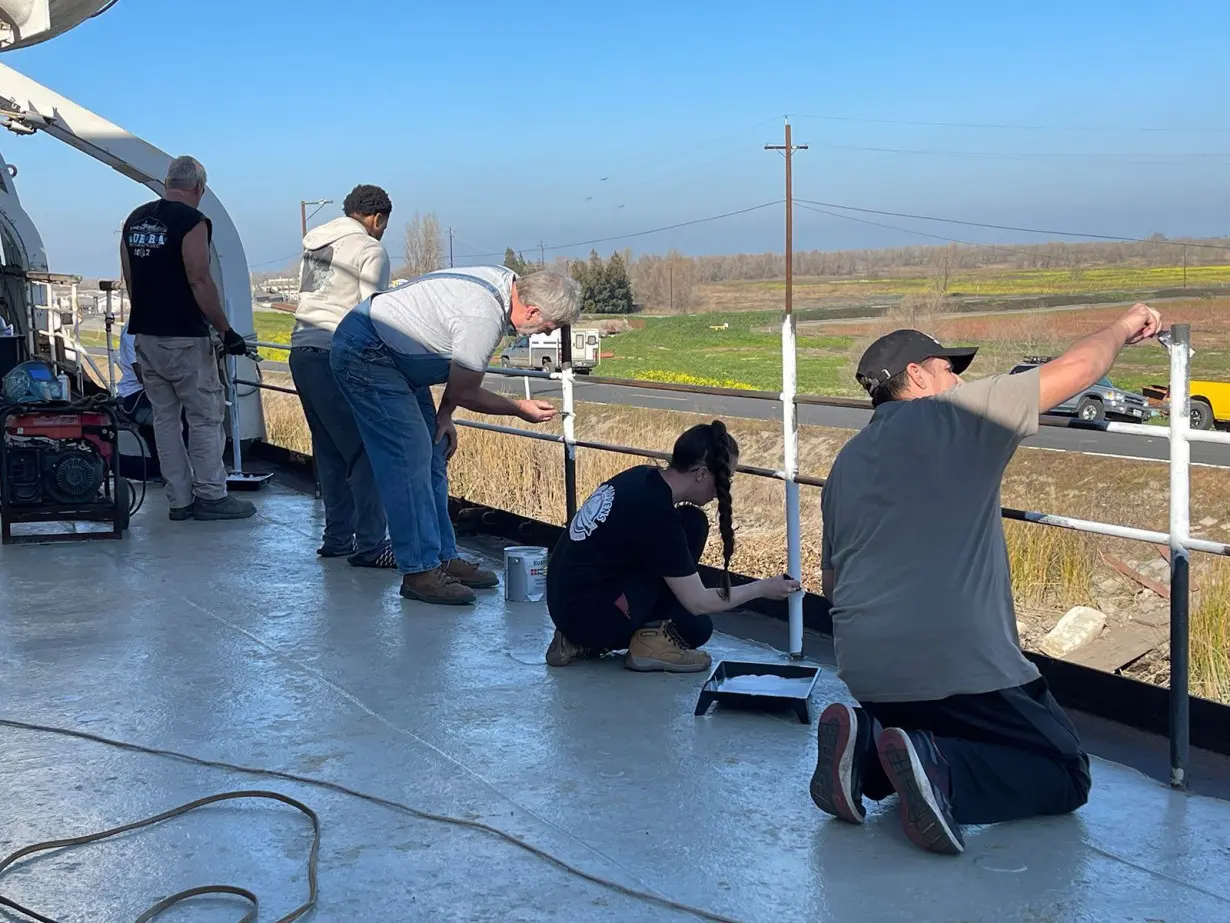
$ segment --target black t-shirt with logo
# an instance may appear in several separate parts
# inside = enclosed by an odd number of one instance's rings
[[[202,212],[184,203],[159,199],[136,208],[124,222],[123,237],[129,263],[130,333],[170,337],[204,337],[209,335],[208,322],[202,313],[189,284],[183,261],[182,248],[184,237],[202,221],[206,222],[208,239],[212,240],[212,223]]]
[[[588,601],[615,601],[623,591],[623,578],[634,572],[662,577],[684,577],[698,571],[668,485],[655,466],[638,466],[622,472],[599,486],[580,508],[554,550],[548,566],[547,587],[548,604],[553,608]]]

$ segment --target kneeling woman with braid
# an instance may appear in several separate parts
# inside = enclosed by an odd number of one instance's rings
[[[720,420],[688,429],[676,442],[667,468],[644,464],[625,471],[599,486],[580,508],[552,554],[547,575],[547,605],[556,630],[546,656],[548,665],[562,667],[581,657],[599,656],[611,650],[627,650],[625,666],[640,671],[698,672],[710,668],[711,657],[698,649],[709,640],[714,627],[708,614],[728,610],[758,598],[784,598],[800,587],[796,579],[777,577],[731,588],[728,568],[734,549],[730,482],[738,461],[739,447]],[[705,588],[697,571],[710,528],[702,506],[716,499],[723,547],[724,569],[720,588]]]

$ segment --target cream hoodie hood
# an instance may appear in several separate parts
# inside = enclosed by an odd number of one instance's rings
[[[360,222],[349,217],[341,217],[310,230],[303,240],[304,251],[300,271],[300,298],[296,313],[296,323],[291,339],[291,346],[310,346],[329,349],[336,326],[349,310],[375,293],[388,288],[391,269],[389,256],[380,242],[370,236]]]

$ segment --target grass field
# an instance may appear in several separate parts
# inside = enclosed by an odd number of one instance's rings
[[[1006,523],[1023,644],[1033,647],[1066,609],[1074,605],[1095,605],[1129,625],[1140,606],[1141,587],[1112,569],[1106,558],[1144,563],[1158,558],[1152,547],[1046,527]],[[1023,449],[1009,468],[1004,484],[1004,504],[1165,531],[1167,520],[1167,478],[1165,465]],[[562,523],[566,515],[560,446],[465,428],[450,469],[451,491],[456,495],[549,522]],[[1230,703],[1230,563],[1197,555],[1193,562],[1192,669],[1196,694]],[[743,475],[736,480],[735,516],[738,544],[734,569],[757,577],[785,570],[784,493],[782,483]],[[689,414],[582,404],[577,415],[577,438],[667,451],[680,431],[707,418]],[[1192,521],[1213,521],[1202,533],[1220,540],[1230,535],[1230,482],[1222,469],[1195,468],[1192,472]],[[296,399],[266,392],[266,414],[270,440],[307,453],[311,443]],[[731,420],[746,464],[779,467],[782,437],[775,423],[747,420]],[[800,428],[803,473],[822,476],[851,432],[814,427]],[[818,489],[803,488],[804,583],[818,591],[820,517]],[[637,460],[587,449],[578,455],[578,489],[582,497],[606,478]],[[1127,669],[1128,675],[1163,684],[1168,680],[1168,652],[1164,646]],[[715,548],[710,546],[707,562],[719,563]]]
[[[1183,266],[1148,267],[1125,265],[1105,267],[1019,270],[991,269],[955,273],[949,276],[947,294],[954,299],[1010,299],[1034,296],[1106,294],[1117,300],[1138,292],[1153,292],[1186,288],[1198,289],[1230,287],[1230,265],[1188,266],[1185,280]],[[796,277],[794,281],[794,304],[801,309],[852,301],[885,299],[928,292],[936,286],[936,272],[905,271],[864,278],[834,278]],[[779,308],[784,295],[784,280],[760,280],[702,284],[697,287],[696,298],[702,310],[759,310]]]
[[[599,375],[723,387],[777,391],[781,389],[780,314],[744,311],[664,317],[634,317],[624,320],[629,329],[603,339],[603,352],[613,352],[615,357],[601,361]],[[970,372],[974,377],[1007,370],[1025,354],[1058,354],[1067,345],[1114,319],[1121,308],[1086,309],[972,316],[944,314],[916,322],[943,341],[978,346],[982,352]],[[860,350],[875,334],[912,322],[892,316],[864,321],[821,323],[803,320],[798,324],[798,390],[802,393],[863,397],[852,372]],[[1195,351],[1192,377],[1230,381],[1230,297],[1169,301],[1161,306],[1165,323],[1190,323]],[[1124,351],[1110,377],[1121,387],[1137,391],[1146,384],[1164,383],[1168,377],[1167,351],[1154,343]],[[257,336],[263,341],[287,343],[293,323],[291,316],[261,312],[256,315]],[[264,350],[266,358],[285,361],[285,352]]]

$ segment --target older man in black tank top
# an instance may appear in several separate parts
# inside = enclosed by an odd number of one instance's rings
[[[128,329],[134,335],[136,359],[151,408],[157,448],[173,520],[246,518],[256,512],[253,504],[228,496],[227,473],[223,463],[225,402],[208,325],[219,329],[227,353],[244,354],[246,342],[229,324],[210,271],[211,222],[198,208],[206,187],[206,170],[192,157],[178,157],[169,165],[163,196],[134,210],[124,222],[121,247],[122,268],[132,305]],[[187,417],[190,447],[185,446],[181,436],[181,414]]]

